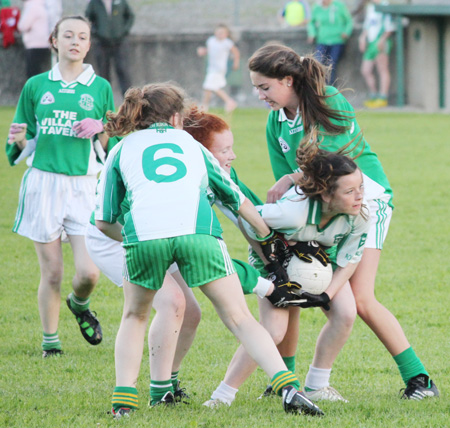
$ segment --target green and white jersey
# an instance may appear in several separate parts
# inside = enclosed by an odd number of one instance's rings
[[[95,74],[93,67],[85,63],[83,72],[78,76],[77,80],[69,83],[64,81],[57,64],[51,71],[30,78],[26,83],[21,94],[13,122],[27,124],[27,140],[36,139],[36,146],[32,166],[40,170],[73,176],[78,175],[93,175],[97,173],[99,168],[91,139],[78,139],[72,130],[73,124],[86,118],[105,119],[106,112],[114,109],[113,94],[109,82]],[[6,150],[11,166],[20,154],[20,150],[15,144],[11,145],[6,144]]]
[[[130,205],[130,211],[125,213],[122,234],[124,238],[124,244],[149,240],[194,234],[205,234],[221,237],[222,231],[219,222],[212,208],[207,189],[210,187],[219,200],[232,211],[237,211],[243,202],[245,197],[212,155],[186,132],[181,130],[176,130],[166,124],[154,124],[148,129],[135,132],[124,138],[110,153],[100,177],[95,214],[95,219],[114,223],[121,214],[121,204],[126,195]]]
[[[288,119],[283,109],[272,111],[269,115],[266,130],[266,136],[272,168],[276,181],[286,174],[300,171],[296,161],[296,151],[305,135],[302,118],[299,114],[292,120]],[[382,199],[392,207],[392,190],[377,155],[372,150],[365,139],[355,148],[354,155],[359,153],[362,148],[362,153],[355,161],[363,172],[364,178],[365,197],[367,200]],[[338,121],[331,118],[332,122],[349,127],[344,133],[337,135],[327,135],[322,127],[318,129],[322,132],[323,140],[320,145],[322,149],[335,152],[347,144],[358,135],[361,130],[356,120],[353,107],[337,89],[327,85],[325,102],[334,110],[345,116],[345,120]],[[354,144],[358,144],[359,138]]]
[[[388,32],[394,32],[396,28],[391,15],[376,11],[375,4],[369,3],[366,8],[366,12],[365,19],[363,24],[363,28],[367,34],[367,40],[369,43],[373,42],[379,38],[383,33]],[[379,3],[382,5],[389,5],[389,1],[384,0]]]
[[[292,188],[284,195],[282,199],[273,204],[266,204],[256,207],[266,223],[270,228],[282,232],[287,240],[303,242],[314,240],[327,247],[337,246],[336,264],[343,268],[349,263],[357,263],[361,259],[365,242],[370,226],[370,218],[364,219],[361,215],[353,216],[342,214],[334,216],[323,229],[319,227],[322,215],[322,202],[308,198],[304,199]],[[242,221],[250,237],[256,238],[255,232],[247,222]]]

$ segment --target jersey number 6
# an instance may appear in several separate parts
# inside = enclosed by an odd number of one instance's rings
[[[147,179],[158,183],[163,182],[174,182],[184,177],[187,173],[187,169],[184,163],[178,159],[171,157],[162,157],[155,160],[155,155],[159,150],[166,149],[170,150],[174,153],[183,154],[182,150],[178,145],[169,143],[159,144],[149,147],[143,152],[142,165],[144,174]],[[157,173],[157,169],[166,165],[175,168],[175,171],[170,174],[165,174]]]

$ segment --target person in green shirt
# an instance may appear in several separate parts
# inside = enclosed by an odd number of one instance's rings
[[[266,132],[269,154],[276,183],[268,192],[268,203],[275,203],[303,174],[296,163],[296,152],[301,142],[319,139],[321,148],[331,151],[337,151],[348,144],[350,155],[354,157],[364,176],[365,197],[371,212],[371,224],[361,262],[350,280],[358,314],[382,342],[397,364],[406,388],[401,396],[409,400],[440,395],[426,370],[410,345],[400,324],[393,314],[378,301],[374,292],[376,274],[392,213],[392,190],[379,160],[363,136],[355,116],[354,109],[341,93],[331,86],[326,86],[323,66],[313,57],[301,57],[290,48],[276,43],[264,46],[256,51],[249,60],[250,77],[260,99],[270,105],[271,109],[267,123]],[[316,390],[327,387],[332,365],[337,352],[330,359],[330,350],[333,345],[337,351],[339,338],[328,333],[325,325],[316,346],[316,353],[305,383],[306,387]],[[291,337],[283,345],[282,355],[288,352],[295,355],[296,339]],[[351,313],[353,303],[349,301],[348,309]]]
[[[103,121],[108,110],[114,110],[113,96],[110,84],[102,78],[97,76],[91,65],[82,63],[90,47],[90,25],[83,16],[63,17],[57,24],[51,36],[52,47],[57,51],[59,61],[51,71],[31,77],[26,83],[21,94],[6,145],[6,151],[10,164],[14,165],[22,158],[29,156],[27,163],[31,166],[25,173],[21,185],[18,208],[13,231],[32,240],[38,257],[41,275],[38,293],[39,310],[43,331],[43,357],[62,354],[62,346],[57,333],[59,319],[61,286],[64,268],[61,241],[63,231],[68,236],[73,252],[76,273],[72,281],[73,292],[67,297],[67,304],[75,316],[84,338],[92,345],[98,345],[102,339],[102,332],[99,322],[89,308],[89,298],[99,277],[99,271],[89,257],[85,245],[85,229],[94,206],[97,175],[102,166],[100,159],[108,149],[109,137],[103,132]]]
[[[336,80],[336,69],[338,62],[342,55],[344,50],[345,44],[352,32],[353,24],[351,15],[345,3],[337,0],[322,0],[313,6],[311,14],[311,19],[308,25],[308,43],[316,43],[316,57],[323,63],[330,66],[330,74],[327,82],[333,85]]]

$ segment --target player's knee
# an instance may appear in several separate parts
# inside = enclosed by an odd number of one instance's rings
[[[172,316],[184,316],[186,307],[186,301],[184,295],[182,291],[176,287],[163,287],[156,293],[153,305],[157,312],[163,311],[166,314]]]
[[[93,286],[92,287],[96,285],[99,279],[100,275],[100,273],[98,269],[91,269],[87,270],[84,270],[76,274],[78,280],[81,285],[89,286]]]
[[[222,319],[227,328],[234,334],[241,330],[243,326],[246,322],[250,321],[252,317],[250,313],[247,313],[236,308],[237,309],[226,314]]]
[[[376,301],[375,297],[374,296],[368,297],[363,297],[365,296],[355,297],[357,312],[358,316],[360,316],[363,320],[367,317],[370,312],[371,308]]]
[[[347,311],[340,316],[340,322],[344,329],[351,329],[356,319],[357,314],[356,307],[353,309],[355,310]]]
[[[62,282],[63,276],[63,270],[58,268],[54,268],[41,273],[41,283],[45,283],[46,284],[51,288],[57,290],[59,290]]]
[[[195,330],[199,324],[201,320],[201,310],[199,306],[197,305],[186,305],[185,315],[184,317],[183,328],[189,328],[187,329]]]

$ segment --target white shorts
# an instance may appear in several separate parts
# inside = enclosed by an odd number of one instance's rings
[[[392,216],[392,209],[383,199],[374,199],[368,201],[370,212],[371,224],[365,245],[365,248],[382,249],[384,241],[386,238]]]
[[[87,250],[90,257],[95,264],[106,277],[119,287],[123,287],[123,274],[124,250],[120,242],[110,238],[103,233],[95,226],[89,223],[86,229],[85,241]]]
[[[123,268],[125,251],[124,250],[121,243],[108,237],[95,226],[89,223],[86,229],[86,233],[85,238],[87,250],[90,257],[95,264],[106,277],[119,287],[123,287]],[[178,267],[176,263],[174,263],[168,268],[168,273],[173,273],[177,271]]]
[[[216,91],[222,89],[226,86],[226,80],[225,75],[219,72],[209,72],[206,76],[203,85],[203,89],[212,91]]]
[[[16,215],[13,231],[36,242],[45,243],[52,242],[59,238],[64,230],[67,235],[84,235],[91,214],[95,205],[95,191],[97,180],[97,176],[70,176],[43,171],[31,167],[25,173],[21,184],[19,196],[19,204]]]

